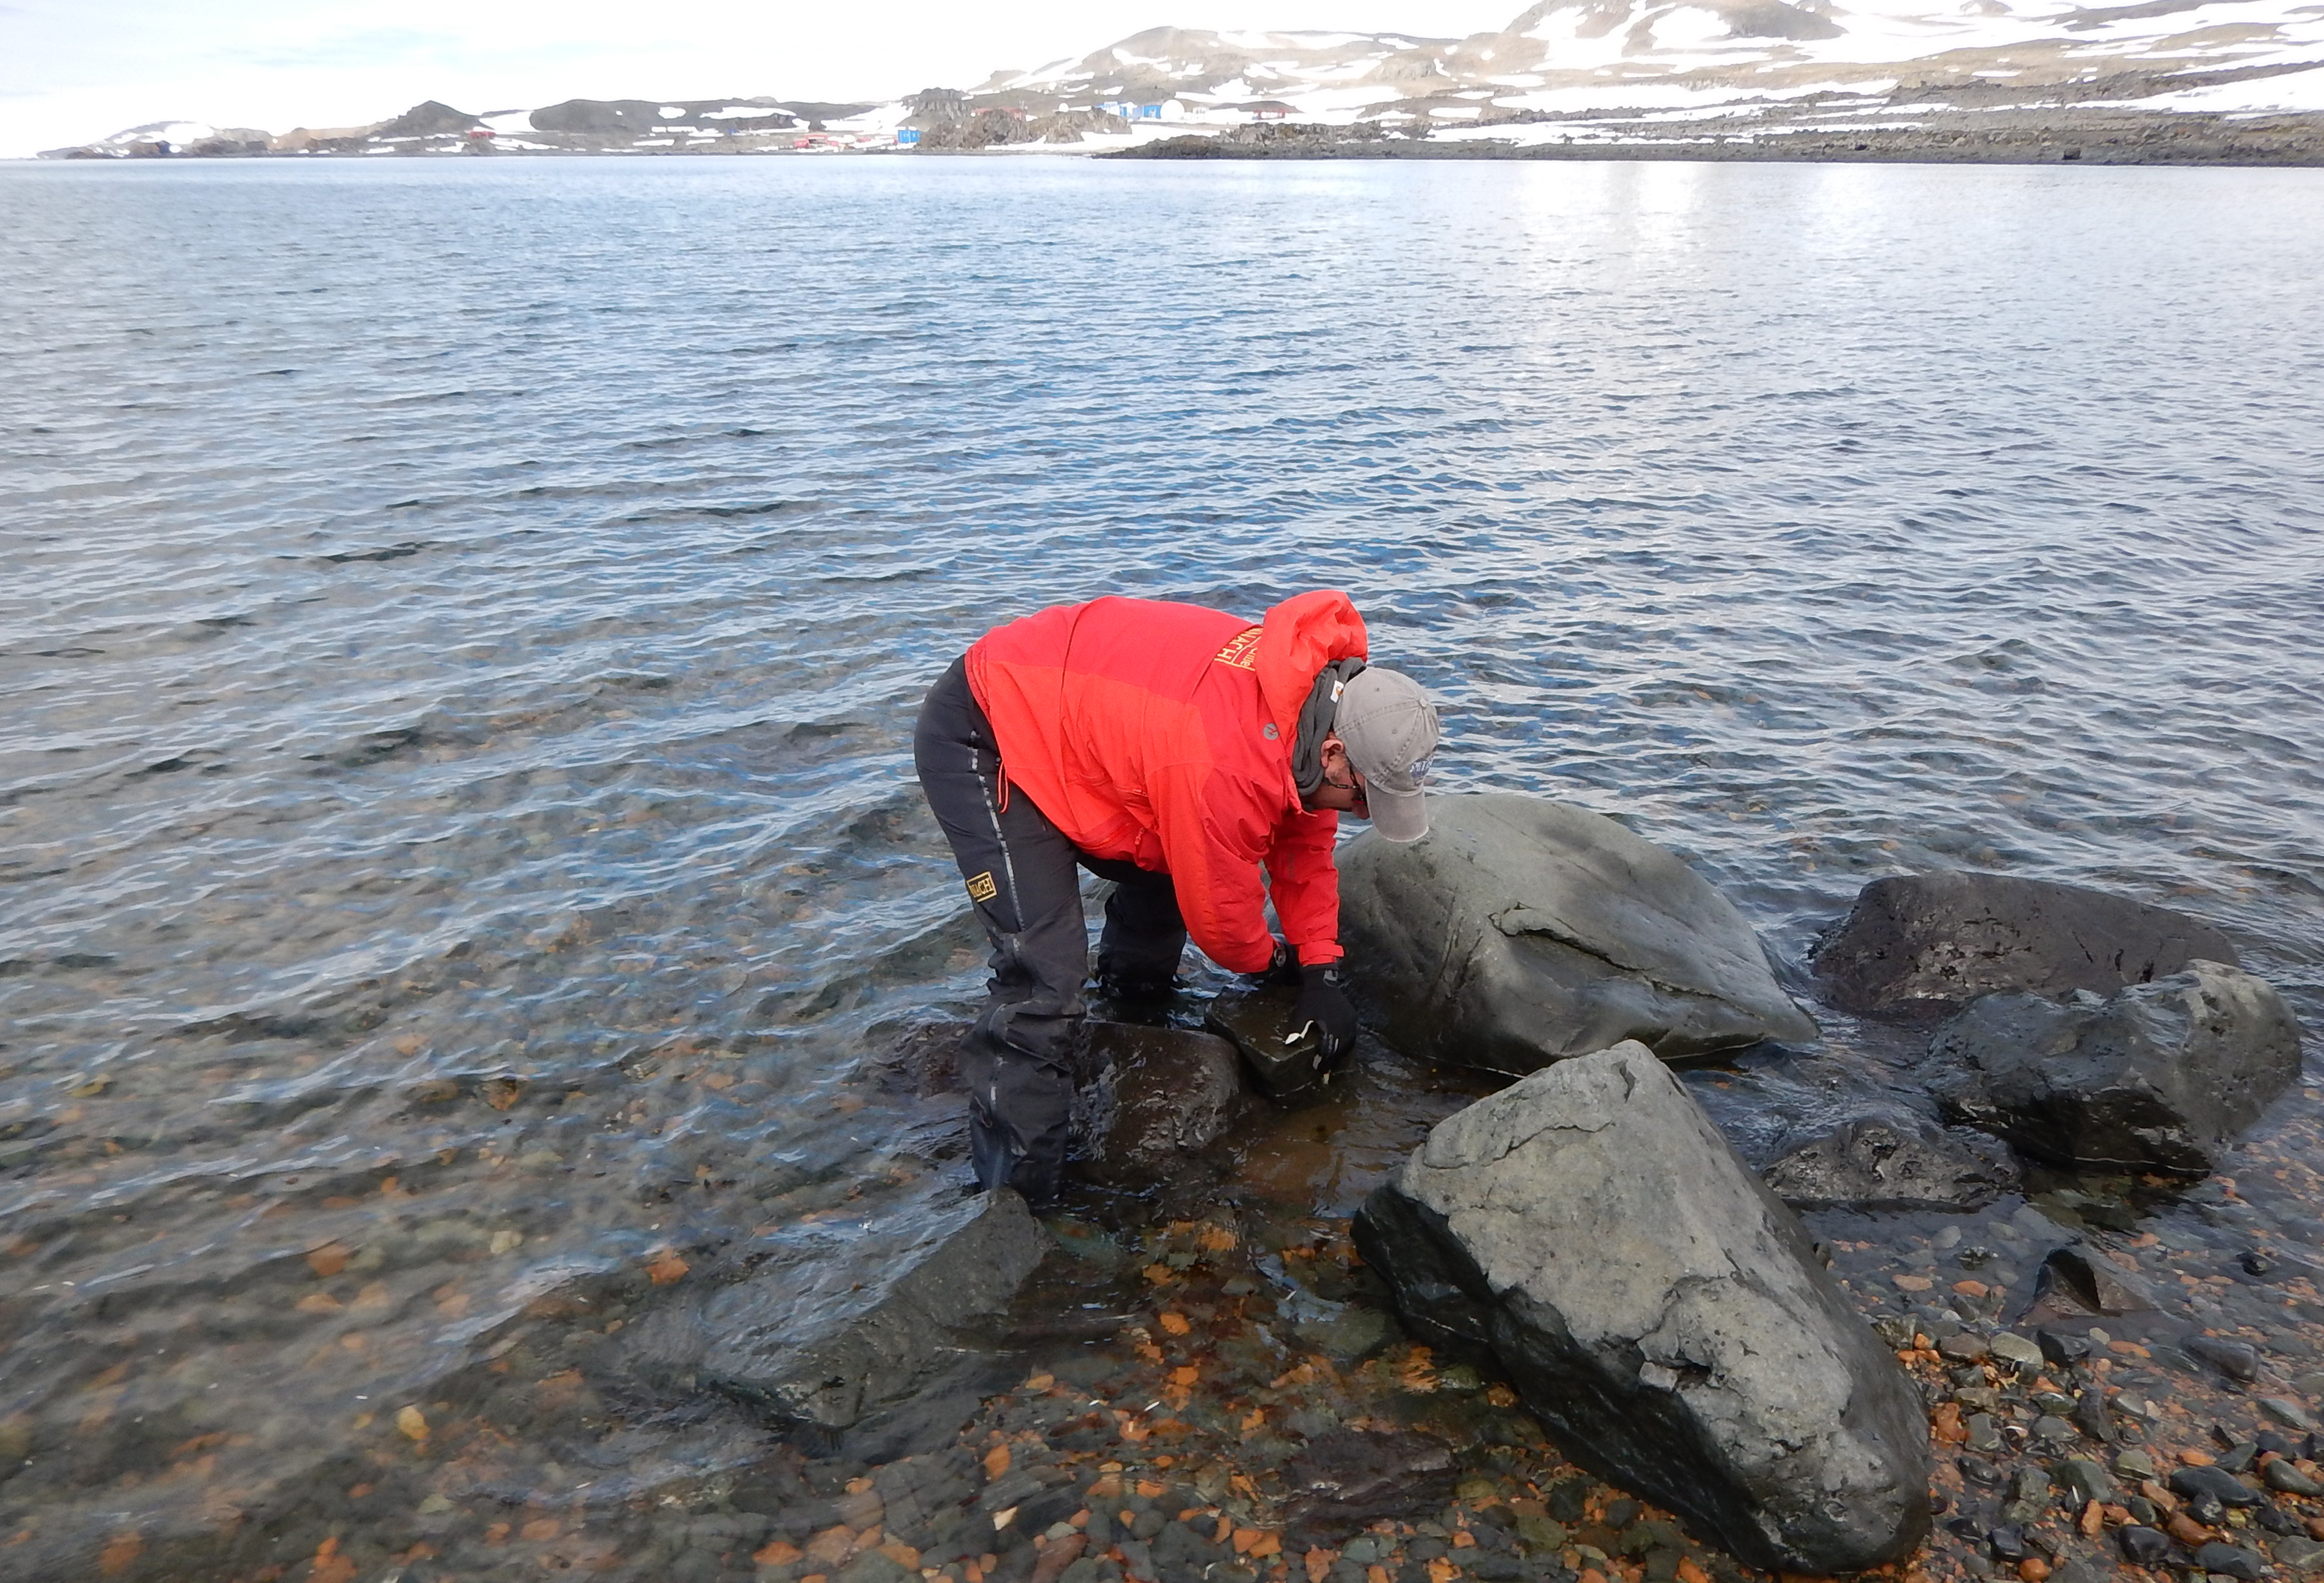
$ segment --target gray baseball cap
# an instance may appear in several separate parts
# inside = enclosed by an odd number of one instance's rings
[[[1351,767],[1362,778],[1370,820],[1382,838],[1397,842],[1415,841],[1427,832],[1423,786],[1440,737],[1436,711],[1419,685],[1403,674],[1377,666],[1368,666],[1346,683],[1333,712],[1333,729],[1345,747]]]

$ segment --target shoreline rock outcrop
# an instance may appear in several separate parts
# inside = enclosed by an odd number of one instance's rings
[[[1980,1146],[1929,1125],[1916,1129],[1874,1118],[1849,1121],[1830,1132],[1792,1143],[1762,1174],[1766,1184],[1788,1207],[1802,1210],[1845,1207],[1858,1209],[1974,1211],[2018,1189],[2021,1172],[2006,1151],[1987,1139]]]
[[[1766,1191],[1654,1053],[1634,1041],[1539,1071],[1440,1123],[1395,1180],[1376,1191],[1358,1217],[1355,1237],[1367,1263],[1389,1279],[1406,1322],[1427,1338],[1489,1349],[1565,1452],[1591,1472],[1667,1506],[1742,1560],[1769,1569],[1823,1574],[1876,1566],[1906,1555],[1927,1532],[1930,1467],[1926,1421],[1914,1384],[1817,1262],[1795,1217]]]
[[[1734,905],[1676,856],[1597,813],[1526,795],[1487,793],[1432,799],[1430,834],[1403,847],[1365,833],[1341,853],[1342,939],[1359,969],[1356,981],[1395,1045],[1430,1060],[1517,1074],[1634,1038],[1669,1059],[1769,1041],[1812,1041],[1817,1026],[1777,985],[1761,942]]]
[[[2180,971],[2197,958],[2236,966],[2235,948],[2213,926],[2179,912],[2093,889],[2005,875],[1953,871],[1882,878],[1864,886],[1846,920],[1818,947],[1811,965],[1831,1004],[1859,1015],[1906,1021],[1933,1020],[1950,1014],[1981,995],[2017,991],[2057,997],[2077,989],[2106,994]]]
[[[2081,989],[2061,1002],[2026,993],[1984,995],[1931,1035],[1932,1091],[1949,1118],[1999,1135],[2021,1153],[2052,1164],[2202,1176],[2214,1170],[2230,1143],[2299,1078],[2300,1040],[2297,1022],[2279,994],[2267,983],[2236,967],[2197,958],[2171,975],[2126,987],[2107,999]]]

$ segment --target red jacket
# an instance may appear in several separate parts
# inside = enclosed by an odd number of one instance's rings
[[[1260,870],[1263,865],[1279,921],[1304,964],[1337,960],[1338,880],[1332,856],[1337,813],[1303,810],[1290,765],[1298,715],[1324,664],[1367,654],[1365,626],[1345,594],[1328,590],[1301,594],[1268,610],[1262,625],[1202,606],[1113,597],[1049,609],[991,631],[967,652],[967,679],[997,737],[1005,784],[1029,797],[1082,851],[1169,875],[1193,940],[1219,965],[1237,973],[1263,970],[1272,955]]]

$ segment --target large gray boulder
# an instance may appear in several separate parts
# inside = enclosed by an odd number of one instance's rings
[[[1631,1042],[1541,1071],[1440,1123],[1397,1178],[1366,1202],[1355,1229],[1363,1257],[1390,1281],[1407,1324],[1436,1340],[1490,1347],[1529,1406],[1577,1463],[1681,1514],[1697,1532],[1756,1566],[1824,1575],[1871,1567],[1905,1556],[1927,1532],[1930,1471],[1926,1424],[1917,1390],[1818,1264],[1794,1216],[1763,1188],[1671,1073],[1641,1044]]]
[[[1051,1244],[1018,1194],[1003,1190],[895,1208],[872,1225],[827,1222],[788,1228],[752,1250],[766,1256],[745,1275],[652,1314],[633,1330],[630,1352],[639,1375],[665,1390],[713,1389],[749,1402],[779,1423],[834,1430],[850,1428],[876,1408],[903,1400],[952,1359],[965,1328],[1001,1315]]]
[[[1858,1014],[1909,1020],[1942,1018],[1984,994],[2019,990],[2055,997],[2078,989],[2107,994],[2179,971],[2195,958],[2236,964],[2232,945],[2210,925],[2176,912],[2084,887],[1987,873],[1943,872],[1876,880],[1864,887],[1848,918],[1817,949],[1812,967],[1831,1004]]]
[[[1679,1057],[1772,1040],[1812,1040],[1816,1025],[1777,986],[1760,941],[1734,906],[1674,856],[1595,813],[1536,798],[1499,793],[1432,798],[1430,834],[1404,846],[1365,833],[1341,854],[1342,933],[1357,986],[1394,1044],[1434,1061],[1519,1073],[1635,1038],[1663,1057]]]
[[[1998,1134],[2024,1154],[2056,1164],[2200,1176],[2213,1171],[2230,1143],[2300,1076],[2300,1031],[2290,1009],[2271,985],[2236,967],[2197,959],[2181,971],[2106,997],[2079,990],[2062,1003],[2029,993],[1983,995],[1932,1035],[1930,1088],[1949,1117]]]

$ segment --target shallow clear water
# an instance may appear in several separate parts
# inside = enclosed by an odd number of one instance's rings
[[[308,1520],[383,1537],[403,1518],[312,1494],[400,1449],[395,1407],[463,1401],[513,1355],[552,1365],[661,1292],[636,1273],[958,1171],[916,1119],[848,1080],[902,1023],[966,1004],[980,974],[948,858],[910,783],[908,733],[920,691],[984,627],[1049,603],[1122,591],[1259,611],[1303,587],[1349,588],[1388,658],[1445,700],[1444,782],[1536,791],[1620,816],[1725,886],[1790,968],[1870,876],[1963,865],[2094,884],[2206,916],[2317,1025],[2324,1014],[2324,682],[2316,638],[2324,600],[2324,177],[2307,171],[1626,164],[1200,167],[1049,160],[664,160],[0,168],[0,1529],[60,1577],[134,1527],[145,1564],[227,1575],[215,1535]],[[1388,1157],[1329,1153],[1271,1186],[1343,1215]],[[505,1477],[512,1502],[593,1481],[549,1456]],[[618,1469],[641,1492],[676,1477],[640,1451]]]

